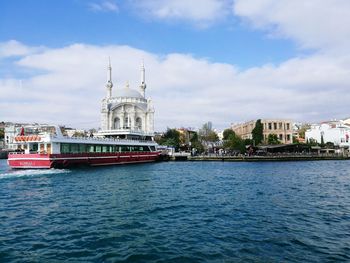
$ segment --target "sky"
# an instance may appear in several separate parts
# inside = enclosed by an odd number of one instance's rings
[[[131,0],[62,0],[58,1],[36,0],[0,0],[0,121],[52,123],[81,128],[98,128],[100,124],[100,103],[106,92],[105,86],[109,56],[112,64],[114,89],[122,88],[129,82],[131,88],[138,89],[140,82],[140,68],[143,60],[146,68],[146,96],[152,99],[155,109],[155,127],[157,131],[178,127],[198,128],[210,120],[219,131],[235,123],[261,118],[291,119],[297,122],[317,122],[348,117],[350,96],[350,1],[346,0]]]

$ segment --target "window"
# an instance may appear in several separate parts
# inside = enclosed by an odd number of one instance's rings
[[[286,125],[286,129],[289,130],[290,128],[290,124],[288,122]]]
[[[124,118],[124,128],[130,128],[130,119],[128,116]]]
[[[279,124],[279,129],[282,130],[283,128],[282,129],[283,126],[281,122]]]
[[[67,153],[71,152],[70,151],[70,149],[69,144],[61,143],[60,148],[61,148],[60,150],[62,154]],[[43,144],[40,145],[40,149],[41,151],[41,147]]]
[[[287,134],[287,141],[290,141],[290,137],[291,138],[289,134]]]
[[[271,130],[272,130],[272,123],[268,123],[268,129]]]
[[[88,148],[88,152],[95,152],[95,146],[93,145],[89,145]]]
[[[123,145],[119,147],[121,147],[121,152],[126,152],[130,151],[130,147],[128,146]]]
[[[73,153],[78,153],[79,151],[79,144],[71,144],[70,147],[70,152]]]
[[[95,152],[100,152],[98,153],[102,152],[102,147],[100,145],[96,145],[95,148]]]
[[[120,129],[120,120],[117,116],[115,119],[114,117],[114,129]]]
[[[136,128],[137,129],[141,130],[142,128],[142,119],[139,117],[137,117],[136,120],[136,126],[135,124]]]
[[[273,123],[274,125],[274,130],[277,130],[277,123]]]
[[[283,135],[281,134],[279,134],[279,140],[283,140]]]
[[[84,153],[87,152],[87,145],[83,144],[81,144],[79,145],[80,151],[80,152]]]
[[[155,151],[155,146],[150,146],[151,151]]]
[[[102,146],[102,152],[104,153],[109,152],[109,146]]]

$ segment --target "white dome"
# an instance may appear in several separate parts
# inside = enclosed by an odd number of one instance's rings
[[[137,91],[129,88],[120,88],[118,89],[117,87],[115,97],[124,97],[139,98],[143,98],[143,97],[140,92]]]

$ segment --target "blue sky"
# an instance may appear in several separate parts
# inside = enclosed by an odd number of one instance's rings
[[[348,110],[350,73],[350,57],[348,50],[350,39],[350,2],[346,0],[234,0],[90,0],[62,0],[58,1],[36,0],[2,0],[0,7],[0,120],[10,121],[57,122],[61,124],[99,127],[99,103],[105,92],[106,61],[109,55],[112,59],[115,88],[123,86],[128,80],[133,88],[138,88],[140,62],[144,59],[146,68],[147,94],[153,99],[156,112],[156,129],[161,130],[167,127],[200,127],[203,122],[212,121],[218,129],[226,128],[232,123],[259,118],[287,118],[297,121],[313,122],[349,116]],[[27,112],[19,110],[24,104]]]
[[[68,0],[53,1],[41,0],[12,0],[1,2],[0,34],[2,42],[12,39],[34,46],[43,45],[50,47],[57,47],[74,43],[86,43],[100,45],[116,44],[121,45],[128,45],[155,53],[164,54],[176,52],[192,54],[196,57],[204,57],[216,62],[233,63],[243,68],[261,65],[267,63],[278,63],[294,56],[302,53],[292,41],[268,36],[261,31],[251,29],[235,16],[224,18],[211,26],[201,28],[186,21],[164,21],[154,20],[140,16],[126,1],[110,1],[118,6],[118,11],[94,10],[90,5],[95,3],[100,4],[104,1]]]

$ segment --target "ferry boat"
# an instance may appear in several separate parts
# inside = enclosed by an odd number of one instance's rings
[[[14,137],[14,144],[18,146],[16,151],[9,153],[8,158],[8,165],[12,168],[65,168],[78,165],[99,166],[121,164],[155,162],[159,157],[160,153],[157,149],[157,144],[151,136],[141,136],[139,133],[138,136],[124,136],[124,138],[112,137],[107,134],[99,134],[81,137],[70,137],[63,134],[60,127],[56,126],[47,126],[41,131],[31,134],[24,134],[24,128],[19,135]]]

